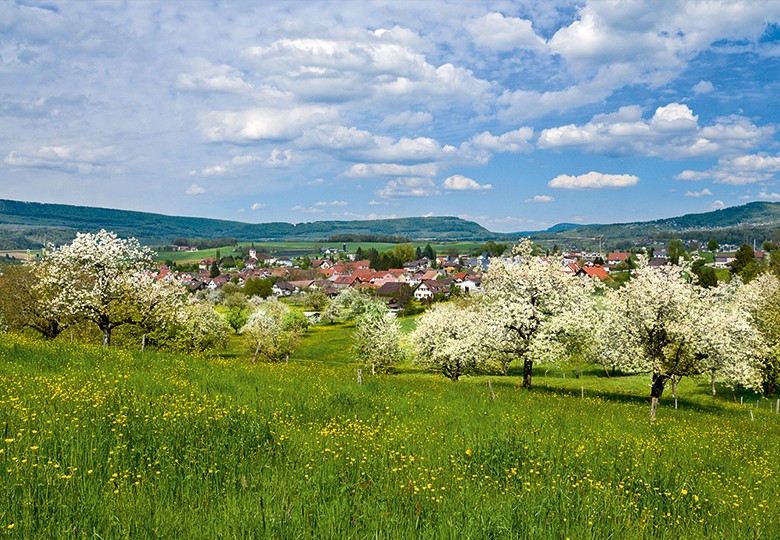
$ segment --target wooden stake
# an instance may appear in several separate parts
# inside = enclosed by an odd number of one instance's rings
[[[363,369],[359,368],[357,370],[357,382],[358,384],[362,384],[362,370]]]
[[[496,397],[494,392],[493,389],[492,384],[490,380],[488,380],[488,384],[490,391],[492,400],[495,401]]]
[[[584,399],[584,387],[581,386],[581,399]]]
[[[750,409],[749,413],[750,412],[751,421],[752,420],[754,420],[754,417],[752,409]]]
[[[376,364],[372,363],[372,375],[375,375],[376,373],[375,369],[375,365]]]
[[[780,414],[780,399],[777,399],[776,404],[776,414]]]

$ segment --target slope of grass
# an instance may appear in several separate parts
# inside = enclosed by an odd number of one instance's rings
[[[347,325],[327,325],[312,331],[290,363],[251,365],[242,357],[212,358],[129,352],[0,336],[0,536],[26,538],[264,537],[289,538],[775,538],[780,526],[777,494],[780,489],[780,418],[768,403],[708,397],[695,380],[680,383],[681,408],[674,410],[668,396],[655,426],[647,421],[647,381],[635,377],[606,379],[596,370],[585,369],[577,379],[572,369],[538,368],[533,391],[516,389],[516,371],[507,376],[471,377],[459,383],[406,370],[391,376],[365,376],[363,385],[356,384],[353,365],[341,362],[340,350],[350,331]],[[488,379],[497,397],[491,398]]]

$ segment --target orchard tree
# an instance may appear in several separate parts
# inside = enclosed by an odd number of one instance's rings
[[[353,349],[357,360],[366,365],[371,365],[381,372],[386,372],[394,365],[400,362],[404,356],[400,344],[401,340],[400,325],[394,316],[383,303],[376,302],[367,310],[356,319],[356,327],[353,336]]]
[[[252,359],[253,364],[259,355],[269,361],[278,361],[290,354],[298,344],[303,329],[290,315],[290,309],[284,304],[275,299],[268,299],[263,302],[248,318],[241,332],[245,337],[248,345],[254,352]]]
[[[33,266],[11,266],[4,268],[0,280],[0,315],[10,329],[20,329],[30,328],[41,334],[46,339],[54,339],[69,325],[70,320],[62,314],[56,312],[51,309],[49,299],[40,288],[40,279]]]
[[[703,289],[696,285],[688,264],[684,263],[680,266],[647,267],[642,261],[633,279],[621,288],[607,291],[607,302],[612,315],[607,320],[613,327],[601,335],[605,355],[611,356],[624,371],[638,373],[651,372],[651,421],[655,420],[658,403],[669,380],[675,385],[682,376],[723,373],[730,381],[748,386],[755,385],[755,361],[749,344],[756,341],[739,310],[730,310],[723,289]],[[749,347],[746,352],[740,347]]]
[[[155,280],[149,275],[149,271],[154,265],[153,253],[133,238],[123,240],[113,233],[102,230],[96,234],[79,233],[72,243],[56,248],[51,245],[47,247],[41,260],[35,264],[35,270],[40,279],[39,290],[48,301],[50,308],[58,317],[77,321],[85,320],[95,323],[102,333],[104,347],[110,346],[111,332],[117,327],[128,324],[153,325],[156,319],[169,317],[180,304],[183,298],[183,290],[179,285]]]
[[[438,304],[424,314],[418,321],[417,327],[410,337],[415,355],[413,362],[431,371],[441,371],[443,375],[457,382],[461,376],[477,371],[486,371],[489,367],[485,361],[487,355],[474,353],[479,351],[479,342],[473,330],[479,327],[476,311],[467,304],[461,304],[453,301]]]
[[[684,244],[681,239],[672,239],[669,243],[667,249],[667,256],[671,263],[675,265],[678,265],[681,257],[685,257],[686,253],[686,249]]]
[[[162,348],[188,352],[204,351],[223,348],[227,345],[231,334],[231,330],[226,320],[207,302],[198,302],[192,304],[188,304],[178,311],[174,324],[168,326],[163,330],[154,331],[150,335],[150,343]]]
[[[483,294],[478,297],[480,347],[488,356],[507,355],[523,359],[523,387],[531,388],[534,356],[526,353],[534,340],[557,315],[590,301],[593,286],[590,281],[571,276],[561,271],[562,265],[560,260],[532,256],[532,245],[529,239],[524,239],[514,249],[512,259],[494,259],[489,270],[483,277]]]
[[[777,382],[780,375],[780,279],[773,274],[764,273],[740,289],[738,294],[740,307],[749,314],[750,320],[760,335],[764,347],[762,351],[763,355],[762,374],[763,381],[768,395],[777,394]]]

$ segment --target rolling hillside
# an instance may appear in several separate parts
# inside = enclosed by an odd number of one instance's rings
[[[495,238],[495,234],[475,223],[453,217],[426,217],[363,221],[324,221],[298,224],[280,223],[253,224],[224,220],[171,216],[149,213],[89,207],[0,200],[0,248],[9,249],[37,248],[47,242],[60,243],[69,241],[78,232],[93,232],[102,228],[113,231],[122,236],[134,236],[146,244],[155,245],[169,244],[175,237],[198,238],[233,238],[246,241],[261,240],[324,240],[334,235],[365,234],[406,237],[417,240],[454,241],[462,240],[479,241]]]
[[[404,237],[414,240],[444,242],[493,240],[511,242],[522,236],[530,236],[537,242],[564,247],[593,247],[602,242],[605,248],[614,249],[665,242],[676,237],[704,242],[714,238],[720,243],[738,244],[755,240],[760,243],[767,239],[780,240],[780,203],[757,202],[710,212],[644,222],[581,225],[562,223],[540,232],[494,233],[475,223],[455,217],[422,217],[364,221],[322,221],[294,224],[280,222],[256,224],[214,219],[170,216],[158,214],[91,207],[0,200],[0,249],[36,249],[48,242],[61,243],[70,241],[77,232],[93,232],[103,228],[113,231],[122,236],[134,236],[147,245],[166,245],[176,238],[232,238],[243,241],[323,241],[338,235],[374,235]]]

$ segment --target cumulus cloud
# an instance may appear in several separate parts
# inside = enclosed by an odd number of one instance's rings
[[[301,136],[305,129],[335,119],[338,113],[334,107],[312,106],[298,106],[285,109],[266,108],[257,108],[241,111],[216,111],[206,114],[201,123],[201,130],[207,140],[212,141],[244,142],[264,140],[289,140]]]
[[[495,152],[510,152],[515,153],[532,151],[533,147],[530,141],[535,133],[532,127],[522,127],[498,136],[494,135],[487,131],[475,136],[471,138],[471,144],[476,147]]]
[[[360,163],[351,166],[342,176],[350,178],[367,178],[397,176],[420,177],[433,177],[438,174],[439,166],[434,163],[427,163],[412,165],[405,165],[393,163],[371,163],[373,164]]]
[[[714,89],[714,84],[710,81],[701,80],[691,88],[696,95],[711,93]]]
[[[685,196],[690,197],[699,197],[712,196],[713,194],[709,189],[705,188],[700,191],[689,191],[685,193]]]
[[[492,12],[468,22],[464,25],[474,41],[480,46],[497,51],[510,51],[514,49],[545,49],[545,41],[534,32],[532,21],[514,17],[505,17],[502,13]]]
[[[548,186],[557,189],[587,189],[618,188],[629,187],[635,185],[639,182],[639,178],[633,175],[625,174],[618,175],[614,174],[606,174],[593,171],[579,176],[560,175],[548,182]]]
[[[717,165],[705,171],[685,170],[675,176],[676,179],[686,181],[711,180],[718,184],[744,185],[773,180],[780,172],[780,155],[774,156],[763,154],[749,154],[730,158],[720,159]]]
[[[744,117],[732,116],[718,118],[714,124],[702,127],[698,126],[698,116],[685,104],[671,103],[657,108],[649,121],[643,118],[642,109],[637,106],[625,106],[613,113],[597,115],[584,125],[572,124],[546,129],[541,132],[537,141],[539,147],[545,149],[577,148],[593,153],[607,155],[636,155],[655,156],[667,159],[730,154],[754,148],[770,138],[776,130],[770,126],[758,127]]]
[[[527,203],[550,203],[555,201],[554,197],[546,195],[537,195],[532,198],[524,200]]]
[[[480,184],[476,181],[462,175],[454,175],[445,179],[442,183],[444,189],[453,191],[456,190],[460,191],[465,190],[491,190],[493,186],[490,184]]]
[[[195,183],[193,183],[186,189],[185,194],[191,196],[204,194],[206,190],[202,187]]]
[[[260,210],[266,208],[266,204],[257,202],[255,203],[253,203],[250,208],[253,212],[254,211]]]
[[[426,197],[440,194],[434,182],[428,178],[400,178],[389,182],[376,193],[383,198],[408,197]]]
[[[721,200],[715,200],[711,205],[712,210],[717,210],[722,209],[726,207],[725,203]]]
[[[10,151],[2,161],[8,166],[22,168],[31,168],[55,170],[76,174],[90,174],[108,169],[114,160],[115,149],[108,147],[89,147],[71,144],[35,147]]]
[[[771,193],[765,191],[761,191],[758,196],[759,199],[774,201],[780,201],[780,193],[773,192]]]
[[[194,91],[239,92],[246,92],[251,90],[252,86],[244,80],[242,72],[226,64],[216,65],[205,59],[199,58],[189,62],[190,72],[179,74],[176,80],[176,85],[179,90]]]
[[[490,83],[478,78],[468,69],[447,62],[437,66],[430,63],[422,51],[424,40],[417,34],[407,29],[396,27],[389,29],[382,28],[372,31],[334,28],[329,37],[289,37],[277,40],[267,46],[253,46],[244,50],[245,57],[259,66],[267,73],[268,80],[283,91],[290,92],[307,101],[347,102],[371,97],[382,101],[400,97],[411,103],[424,103],[434,108],[447,102],[441,99],[446,96],[449,101],[464,102],[483,97],[490,88]]]

